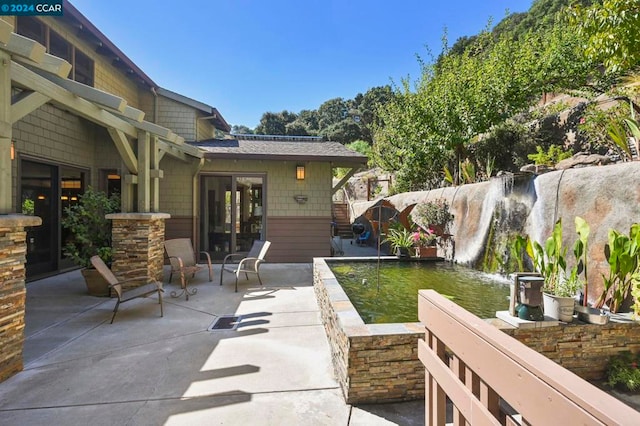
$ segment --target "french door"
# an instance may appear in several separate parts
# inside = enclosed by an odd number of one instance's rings
[[[265,235],[265,176],[253,174],[227,174],[223,175],[202,175],[201,180],[201,250],[209,252],[213,259],[221,260],[228,254],[250,250],[253,241],[263,239]]]
[[[69,233],[60,226],[61,220],[65,215],[65,208],[77,203],[80,194],[84,193],[87,171],[71,167],[42,163],[23,159],[20,163],[20,205],[18,209],[22,214],[38,216],[42,219],[42,226],[28,227],[26,233],[27,252],[26,275],[28,279],[53,273],[74,266],[72,262],[64,256],[62,249],[66,243]]]

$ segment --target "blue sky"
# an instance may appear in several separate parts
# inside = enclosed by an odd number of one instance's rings
[[[427,57],[426,45],[437,55],[441,49],[441,39],[446,26],[451,45],[460,36],[477,34],[492,19],[495,24],[504,17],[506,11],[521,12],[528,10],[533,0],[409,0],[405,1],[315,0],[193,0],[189,1],[129,0],[71,0],[72,4],[90,20],[152,79],[160,86],[216,107],[229,123],[255,127],[264,112],[288,110],[296,113],[303,109],[316,109],[325,101],[338,97],[349,99],[372,88],[408,77],[416,79],[420,72],[416,54]]]

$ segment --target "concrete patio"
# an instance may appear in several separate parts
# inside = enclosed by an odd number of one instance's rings
[[[238,294],[233,292],[233,276],[227,273],[224,286],[218,286],[219,264],[213,284],[207,281],[206,273],[202,273],[190,284],[199,291],[188,300],[170,297],[169,292],[179,289],[177,283],[165,284],[165,315],[160,319],[157,298],[138,299],[122,305],[113,325],[109,323],[115,300],[88,296],[79,270],[27,284],[27,305],[23,371],[0,384],[0,425],[75,425],[244,424],[277,425],[283,424],[334,425],[424,425],[424,401],[380,405],[352,406],[345,403],[333,374],[329,348],[314,294],[311,264],[265,264],[261,271],[265,287],[259,287],[255,278],[241,282]],[[242,315],[237,330],[213,331],[206,330],[217,317],[230,314]],[[347,241],[348,251],[361,249]]]

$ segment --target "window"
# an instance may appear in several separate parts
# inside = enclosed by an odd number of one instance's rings
[[[76,49],[75,52],[75,62],[73,70],[74,74],[74,80],[83,84],[90,86],[94,86],[94,62],[86,55],[80,51]]]
[[[71,44],[64,39],[58,34],[55,32],[50,30],[49,35],[49,47],[48,49],[49,53],[60,58],[64,59],[73,65],[72,52],[72,48]]]
[[[46,28],[41,22],[34,18],[29,16],[17,16],[17,33],[26,37],[34,40],[45,46],[47,45],[46,40]]]
[[[27,16],[19,16],[17,22],[17,33],[34,40],[46,47],[48,52],[53,55],[68,61],[72,66],[72,70],[69,78],[89,86],[94,86],[94,61],[87,55],[78,49],[59,34],[52,30],[37,19]]]

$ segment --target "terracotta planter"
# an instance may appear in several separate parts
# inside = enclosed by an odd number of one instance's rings
[[[96,269],[90,268],[83,268],[81,272],[85,280],[89,294],[93,296],[102,297],[110,297],[110,291],[109,284]]]
[[[433,258],[437,257],[437,247],[435,246],[430,246],[426,247],[416,247],[416,257],[421,258]]]

